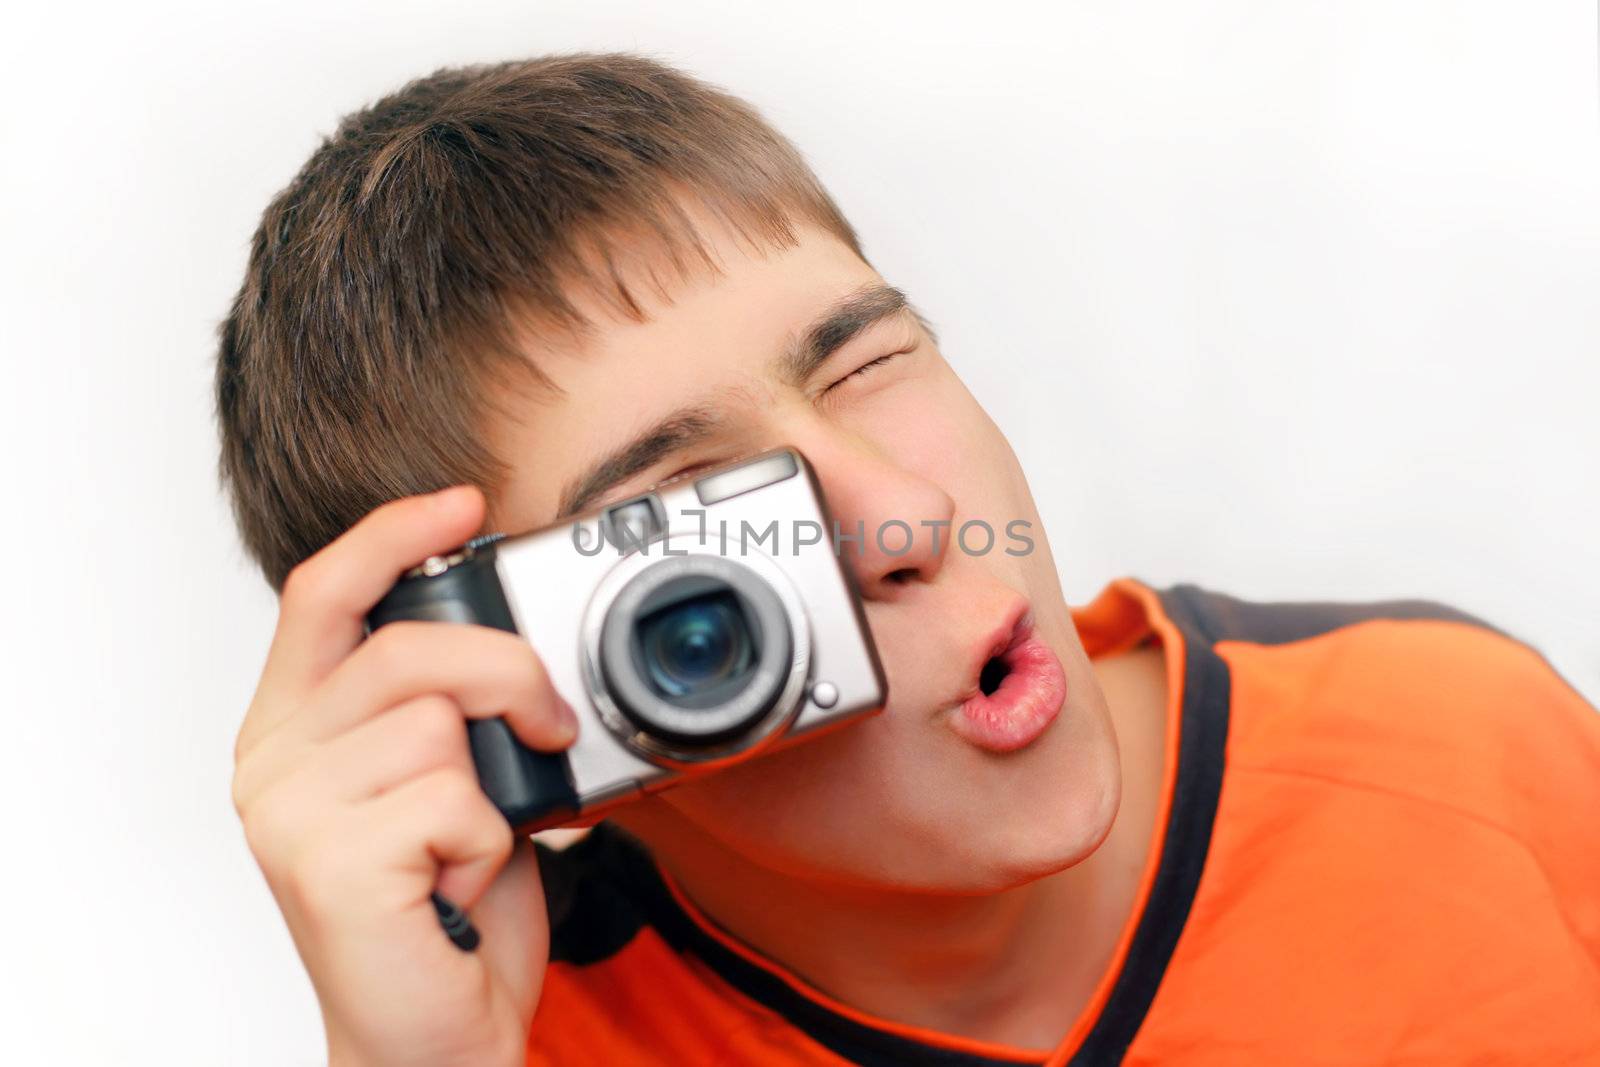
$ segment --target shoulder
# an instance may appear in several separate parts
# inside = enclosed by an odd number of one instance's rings
[[[1271,686],[1275,709],[1301,704],[1339,704],[1346,714],[1366,709],[1392,726],[1438,714],[1446,717],[1434,725],[1449,731],[1495,730],[1512,726],[1524,732],[1543,716],[1560,729],[1600,739],[1600,715],[1562,678],[1535,647],[1486,620],[1454,606],[1421,598],[1360,601],[1253,601],[1183,583],[1160,592],[1163,606],[1201,656],[1218,656],[1230,666],[1234,684]]]
[[[1189,584],[1160,591],[1163,608],[1184,637],[1188,682],[1208,688],[1224,715],[1228,769],[1269,768],[1453,799],[1457,804],[1491,803],[1495,795],[1528,792],[1574,802],[1592,796],[1600,805],[1600,714],[1560,677],[1536,649],[1477,616],[1443,603],[1416,599],[1369,601],[1251,601]]]
[[[1253,602],[1191,586],[1179,586],[1161,593],[1174,621],[1185,632],[1191,677],[1210,668],[1213,689],[1224,693],[1225,775],[1243,791],[1244,780],[1322,784],[1323,790],[1361,790],[1399,804],[1426,804],[1496,830],[1543,857],[1567,856],[1577,849],[1598,857],[1591,814],[1600,810],[1600,715],[1528,644],[1465,611],[1431,601],[1315,602]]]
[[[1429,600],[1253,602],[1191,585],[1160,590],[1161,605],[1184,641],[1184,751],[1213,766],[1218,791],[1199,888],[1162,988],[1169,1005],[1196,1005],[1194,1027],[1215,1026],[1217,987],[1236,989],[1240,1032],[1292,1046],[1305,1035],[1293,1026],[1273,1032],[1273,1013],[1258,1010],[1304,981],[1304,960],[1317,960],[1316,1019],[1338,1020],[1341,1037],[1402,1053],[1393,1034],[1480,1050],[1526,1041],[1530,1020],[1554,1062],[1600,1037],[1588,1008],[1600,992],[1600,851],[1594,815],[1600,808],[1600,717],[1533,648],[1473,614]],[[1205,750],[1190,749],[1190,734],[1219,737]],[[1201,708],[1204,731],[1189,729],[1193,708]]]
[[[1459,796],[1472,796],[1478,786],[1530,777],[1575,799],[1600,792],[1600,715],[1559,675],[1536,648],[1477,616],[1439,602],[1411,599],[1358,602],[1306,601],[1251,601],[1190,585],[1178,585],[1159,594],[1172,620],[1184,633],[1197,671],[1210,662],[1229,690],[1229,763],[1304,763],[1330,775],[1372,776],[1415,788],[1444,788]]]
[[[1212,640],[1240,640],[1266,644],[1283,644],[1317,637],[1372,621],[1410,621],[1455,623],[1494,633],[1500,632],[1488,622],[1461,609],[1437,601],[1415,598],[1395,598],[1361,601],[1300,599],[1292,600],[1250,600],[1190,583],[1181,583],[1159,591],[1164,605],[1178,617]]]
[[[1600,847],[1593,816],[1600,808],[1600,715],[1531,646],[1490,623],[1448,605],[1422,600],[1355,602],[1253,602],[1191,586],[1177,586],[1160,594],[1193,655],[1190,672],[1211,665],[1227,698],[1222,817],[1297,842],[1321,825],[1328,850],[1387,841],[1396,872],[1434,856],[1436,869],[1414,873],[1424,884],[1496,866],[1508,879],[1515,873],[1528,908],[1554,906],[1591,955],[1600,958]],[[1453,868],[1440,856],[1446,842],[1465,851]]]

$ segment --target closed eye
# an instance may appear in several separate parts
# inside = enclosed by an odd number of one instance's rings
[[[681,468],[654,483],[651,489],[662,484],[691,474],[695,474],[715,468],[723,461],[701,461]]]
[[[823,392],[829,392],[846,382],[863,375],[876,367],[883,365],[904,354],[904,350],[886,354],[866,363],[827,387]]]

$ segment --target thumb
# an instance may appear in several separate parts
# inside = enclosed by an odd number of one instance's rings
[[[451,550],[470,538],[482,525],[487,504],[476,486],[460,485],[432,494],[396,499],[374,510],[299,567],[285,585],[278,629],[274,635],[267,676],[273,684],[303,691],[345,658],[363,638],[365,617],[405,571],[431,554]]]

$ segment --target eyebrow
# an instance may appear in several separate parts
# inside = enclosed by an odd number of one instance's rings
[[[777,368],[780,379],[797,386],[803,385],[832,354],[859,334],[878,322],[907,309],[909,305],[904,293],[896,287],[869,283],[831,307],[805,331],[800,340],[780,357]]]
[[[604,492],[672,454],[706,440],[726,424],[718,410],[702,402],[677,409],[567,483],[561,493],[556,522],[583,511]],[[856,290],[823,313],[778,357],[774,367],[779,380],[802,387],[834,353],[876,323],[911,308],[903,292],[895,287],[874,283]],[[915,317],[932,333],[926,322],[913,310]]]
[[[588,469],[586,473],[568,483],[561,494],[556,520],[560,521],[586,509],[590,503],[612,487],[642,471],[669,455],[708,438],[723,424],[718,412],[701,405],[696,405],[674,412]]]

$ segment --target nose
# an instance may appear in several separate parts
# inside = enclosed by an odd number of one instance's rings
[[[824,493],[835,530],[831,530],[841,561],[852,570],[865,600],[892,601],[904,596],[913,584],[931,582],[942,566],[953,534],[954,502],[941,486],[879,451],[867,441],[830,437],[795,442],[813,466]]]

